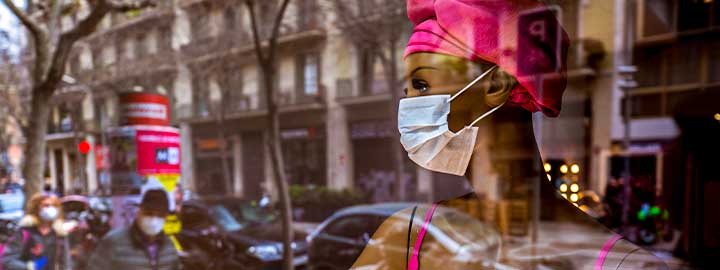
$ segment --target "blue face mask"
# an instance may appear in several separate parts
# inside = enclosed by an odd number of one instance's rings
[[[410,159],[420,166],[429,170],[439,172],[457,175],[464,175],[472,155],[478,130],[474,125],[479,121],[500,108],[503,104],[496,107],[477,118],[468,126],[456,133],[449,130],[447,117],[450,111],[450,103],[456,98],[467,90],[496,68],[494,66],[479,76],[453,96],[447,95],[432,95],[401,99],[399,104],[398,127],[401,135],[400,140]]]

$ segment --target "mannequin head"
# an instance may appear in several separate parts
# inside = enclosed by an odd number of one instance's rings
[[[473,164],[473,159],[480,158],[482,166],[469,166],[465,173],[469,180],[473,169],[481,169],[481,175],[496,174],[493,164],[500,163],[495,159],[498,153],[505,151],[519,151],[536,153],[537,149],[532,131],[531,113],[522,108],[506,103],[517,82],[514,77],[500,68],[496,68],[474,85],[451,102],[448,118],[449,129],[454,132],[459,131],[483,114],[498,106],[502,107],[474,125],[480,128],[470,164]],[[412,97],[443,94],[454,95],[480,75],[493,67],[494,63],[482,61],[472,61],[467,59],[440,53],[419,52],[407,55],[405,59],[407,73],[405,94],[408,98]],[[511,131],[519,131],[508,134],[499,131],[500,125],[512,127]],[[504,144],[494,144],[503,136]]]

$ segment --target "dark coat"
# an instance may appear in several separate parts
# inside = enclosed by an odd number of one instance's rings
[[[169,237],[163,234],[158,239],[157,259],[154,263],[150,257],[147,248],[146,240],[143,234],[137,226],[133,224],[132,226],[112,231],[103,238],[97,246],[88,263],[87,270],[176,270],[180,269],[178,253]]]
[[[30,216],[26,216],[20,222],[21,229],[12,237],[6,246],[2,258],[2,262],[5,270],[24,270],[28,269],[28,264],[43,257],[47,259],[45,270],[68,270],[72,269],[72,262],[69,258],[69,248],[66,236],[67,232],[62,229],[63,221],[58,221],[53,224],[53,230],[46,235],[42,235],[38,229],[37,224],[37,218]]]

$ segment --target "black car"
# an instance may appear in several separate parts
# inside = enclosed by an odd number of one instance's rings
[[[323,222],[314,232],[309,235],[308,240],[311,244],[309,250],[309,269],[314,270],[330,270],[349,269],[363,250],[373,234],[382,223],[382,222],[395,213],[407,208],[413,207],[413,204],[401,203],[384,203],[386,204],[365,205],[346,208],[337,212]]]
[[[282,227],[278,212],[267,206],[260,206],[257,202],[228,197],[206,198],[184,202],[180,211],[179,218],[182,224],[182,231],[177,237],[184,249],[191,249],[205,253],[205,258],[210,258],[210,264],[216,265],[215,269],[258,269],[269,270],[282,268]],[[295,232],[295,241],[293,242],[294,262],[296,269],[303,269],[307,261],[307,248],[306,235],[300,232]]]
[[[424,212],[430,206],[426,204],[390,203],[382,203],[371,205],[363,205],[346,208],[337,212],[323,222],[308,238],[310,244],[308,268],[312,270],[332,270],[349,269],[357,259],[368,244],[378,227],[388,218],[393,216],[401,220],[405,224],[409,224],[411,217],[409,213],[395,214],[405,209],[409,209],[416,206]],[[426,263],[435,266],[428,269],[501,269],[505,267],[497,262],[501,238],[499,234],[492,225],[485,224],[466,214],[449,207],[438,207],[433,214],[433,222],[427,226],[427,233],[433,240],[437,247],[447,252],[448,256],[433,258]],[[395,258],[406,258],[407,246],[404,244],[395,246],[384,243],[382,247],[383,252],[378,256],[391,256]],[[378,257],[375,264],[367,269],[387,269],[383,258]],[[423,218],[414,217],[413,224],[422,226]]]

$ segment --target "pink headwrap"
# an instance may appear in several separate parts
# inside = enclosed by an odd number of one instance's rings
[[[409,40],[404,56],[418,52],[433,52],[451,55],[468,59],[472,61],[482,60],[496,64],[507,72],[516,77],[519,83],[512,91],[509,98],[509,103],[519,105],[531,112],[542,111],[546,116],[555,117],[560,113],[562,94],[566,85],[566,64],[569,41],[564,29],[559,30],[561,39],[557,53],[547,49],[549,44],[540,44],[534,39],[518,30],[518,23],[521,12],[543,7],[541,3],[531,0],[407,0],[408,17],[415,25],[413,33]],[[531,51],[525,59],[517,59],[516,53],[518,49]],[[559,61],[560,67],[556,70],[547,68]],[[539,75],[542,75],[542,88],[538,82]],[[534,72],[539,70],[543,73]]]

